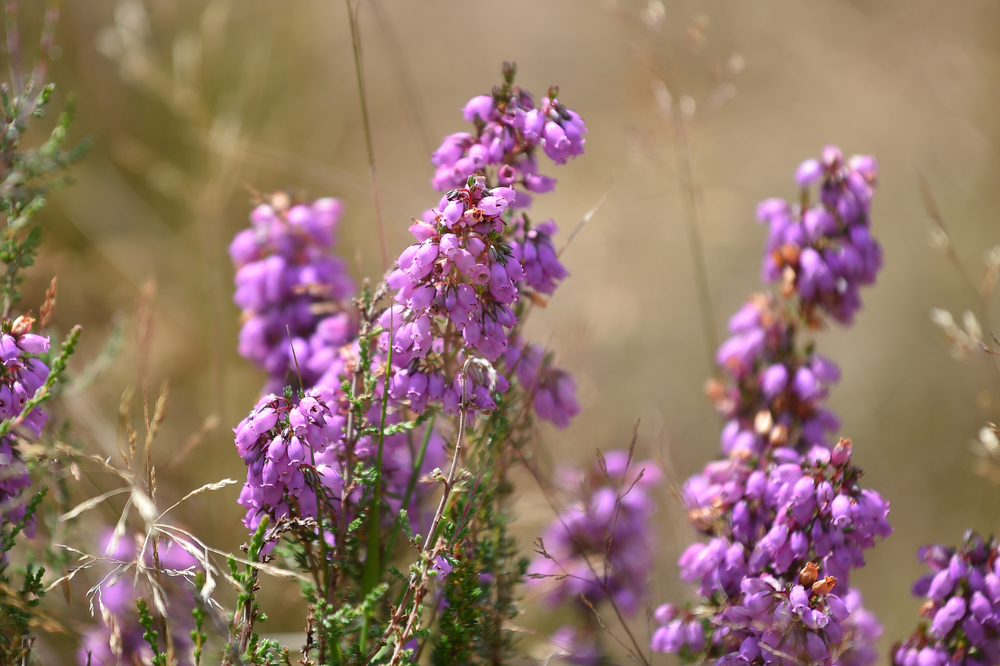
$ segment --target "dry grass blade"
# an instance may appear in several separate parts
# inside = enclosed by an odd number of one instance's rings
[[[67,388],[68,393],[78,396],[91,386],[106,372],[110,369],[112,363],[121,351],[125,328],[125,318],[121,311],[112,316],[112,329],[100,353],[78,374],[71,379]]]
[[[137,485],[133,485],[131,489],[132,490],[131,499],[136,508],[146,523],[150,525],[156,521],[157,517],[157,511],[154,502],[144,490]]]
[[[122,493],[130,492],[131,488],[119,488],[114,490],[106,492],[96,497],[91,498],[79,504],[69,511],[59,516],[58,521],[60,523],[68,521],[97,506],[109,498]]]
[[[610,192],[613,183],[611,183],[601,196],[597,203],[585,214],[569,236],[563,246],[557,253],[557,257],[561,255],[568,247],[575,237],[592,218],[603,204]]]
[[[186,494],[185,496],[165,510],[155,519],[157,523],[169,512],[188,499],[204,492],[219,490],[228,486],[239,483],[236,479],[227,478],[216,482],[206,484]]]
[[[208,546],[188,532],[175,526],[161,523],[157,523],[152,526],[165,533],[171,534],[173,539],[173,532],[182,533],[207,551],[230,559],[263,572],[280,579],[291,580],[312,584],[314,582],[311,578],[293,571],[282,569],[266,563],[250,561],[246,558],[217,549]]]
[[[592,603],[580,592],[579,597],[582,601],[592,612],[599,626],[607,632],[621,647],[627,651],[631,659],[637,663],[648,663],[641,655],[637,655],[632,649],[619,639],[614,634],[603,620]]]
[[[131,405],[134,394],[134,389],[130,384],[123,392],[119,407],[119,426],[118,430],[119,442],[119,453],[130,472],[135,452],[134,448],[135,442],[135,437],[129,422],[130,417]],[[124,448],[123,444],[128,444]]]
[[[150,278],[141,286],[136,312],[136,335],[138,350],[137,377],[144,378],[150,355],[153,323],[153,303],[156,292],[156,281]],[[146,419],[148,430],[148,415]]]

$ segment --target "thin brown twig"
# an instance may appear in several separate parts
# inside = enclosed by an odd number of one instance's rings
[[[706,350],[710,373],[715,376],[718,372],[714,357],[714,351],[718,346],[719,337],[712,302],[701,232],[701,223],[698,204],[698,192],[694,176],[692,154],[685,120],[679,111],[673,111],[669,116],[676,140],[675,147],[675,156],[678,180],[685,191],[685,217],[687,221],[690,250],[693,256],[695,280],[704,334],[706,338]],[[639,53],[639,59],[661,82],[673,81],[671,62],[664,56],[664,67],[660,66],[652,56],[647,53]]]
[[[454,453],[448,475],[444,481],[444,491],[422,546],[420,557],[424,566],[412,572],[407,587],[386,629],[362,662],[360,666],[365,666],[373,660],[387,643],[393,632],[397,630],[404,617],[405,610],[412,596],[414,600],[413,608],[406,617],[407,621],[398,639],[389,666],[398,664],[408,637],[414,629],[420,609],[423,594],[428,578],[428,563],[435,558],[444,545],[439,541],[435,541],[437,530],[448,504],[456,479],[463,448],[468,407],[466,390],[467,370],[473,359],[469,358],[465,363],[461,377],[462,393],[459,411],[459,421]]]
[[[362,110],[362,116],[365,139],[370,171],[381,257],[382,268],[383,272],[389,269],[389,259],[386,236],[382,214],[376,165],[373,147],[371,127],[365,80],[363,71],[360,36],[357,17],[357,11],[360,6],[360,0],[352,6],[351,0],[346,0],[350,25],[356,73]]]
[[[956,253],[952,237],[938,206],[931,193],[929,185],[923,175],[918,173],[918,184],[926,212],[937,227],[944,239],[942,250],[961,278],[975,296],[980,313],[979,314],[983,327],[992,334],[989,319],[990,298],[984,292],[971,276]],[[989,362],[995,384],[1000,387],[1000,366],[995,358],[990,358]],[[980,339],[980,346],[986,348]]]
[[[467,370],[472,360],[471,357],[465,364],[461,378],[462,388],[462,400],[459,411],[459,421],[454,454],[452,459],[447,478],[444,483],[444,491],[430,526],[421,551],[430,558],[431,546],[435,539],[437,530],[450,499],[455,482],[462,453],[468,407],[466,388],[468,380]],[[389,666],[393,666],[398,663],[409,635],[412,631],[419,613],[419,604],[415,604],[413,611],[408,619],[407,625],[399,639],[394,650]],[[411,584],[407,594],[413,589],[416,576],[412,575]],[[404,601],[400,604],[400,608],[405,608],[406,600],[404,596]],[[435,546],[434,551],[440,550],[439,546]],[[424,575],[426,577],[426,561]]]
[[[557,252],[557,257],[561,256],[569,246],[576,236],[593,217],[603,204],[610,192],[613,183],[609,183],[608,187],[601,196],[595,205],[591,209],[587,211],[567,238],[563,245]]]
[[[557,508],[548,490],[542,480],[540,472],[531,465],[521,451],[515,448],[515,452],[529,471],[549,505],[562,525],[577,551],[582,555],[584,551],[581,545],[579,544]],[[608,600],[622,626],[628,635],[635,649],[633,654],[632,649],[628,651],[646,666],[650,665],[643,654],[638,642],[613,598],[608,594]],[[582,557],[597,582],[601,579],[589,558]],[[598,583],[606,591],[604,583]],[[617,642],[621,640],[615,638]]]
[[[630,445],[627,459],[621,482],[616,492],[615,509],[614,517],[604,538],[605,551],[604,556],[604,583],[607,584],[611,568],[610,560],[614,534],[621,512],[622,500],[635,486],[641,479],[646,469],[641,470],[639,476],[630,486],[628,490],[624,490],[628,471],[634,459],[634,453],[638,438],[640,421],[636,420],[633,429],[633,435]]]

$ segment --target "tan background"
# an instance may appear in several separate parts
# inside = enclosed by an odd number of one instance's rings
[[[589,461],[595,450],[627,445],[634,420],[641,417],[640,444],[645,455],[668,454],[683,479],[716,454],[720,424],[700,390],[708,372],[672,133],[654,105],[648,59],[671,66],[673,101],[688,93],[699,103],[689,129],[715,318],[720,326],[758,284],[759,251],[765,232],[752,221],[755,203],[766,196],[794,196],[793,170],[828,142],[878,156],[883,177],[873,211],[874,231],[885,247],[885,268],[852,329],[824,332],[818,346],[843,367],[844,379],[831,399],[871,486],[891,500],[895,535],[875,549],[855,580],[888,629],[881,649],[911,631],[919,604],[908,596],[909,584],[921,571],[914,550],[927,541],[958,542],[966,525],[994,531],[1000,492],[972,474],[967,442],[1000,408],[983,367],[955,362],[927,314],[934,305],[961,312],[975,301],[940,253],[930,248],[916,179],[925,176],[954,232],[960,258],[978,274],[984,252],[1000,241],[1000,121],[1000,6],[986,1],[809,2],[667,1],[660,35],[636,19],[645,5],[630,1],[617,8],[582,0],[483,2],[378,1],[363,4],[360,16],[384,213],[392,256],[406,246],[408,220],[435,202],[428,153],[446,133],[464,130],[460,106],[498,81],[500,61],[517,60],[520,84],[538,94],[558,82],[562,100],[585,118],[590,129],[586,155],[564,168],[545,167],[561,184],[536,204],[536,215],[552,215],[566,232],[609,190],[608,198],[563,257],[573,275],[532,323],[535,339],[551,344],[578,379],[585,412],[564,432],[542,429],[548,461]],[[35,303],[53,272],[61,279],[58,325],[85,324],[81,358],[93,357],[104,343],[116,311],[131,317],[139,287],[150,276],[159,283],[150,383],[172,382],[171,408],[159,455],[164,462],[203,418],[218,413],[222,425],[189,459],[159,474],[164,501],[210,480],[244,474],[228,433],[253,404],[262,376],[234,353],[237,323],[225,246],[246,221],[249,199],[245,185],[345,199],[340,248],[360,277],[380,272],[346,11],[343,2],[236,0],[211,2],[149,0],[143,4],[69,1],[57,36],[64,53],[53,67],[59,105],[68,90],[79,96],[74,136],[94,135],[97,147],[75,173],[79,182],[47,208],[48,244],[27,291]],[[134,376],[135,349],[129,328],[125,350],[74,417],[87,447],[112,446],[92,434],[115,423],[120,392]],[[174,517],[222,548],[234,548],[245,538],[234,488],[183,506]],[[654,584],[656,602],[685,598],[673,563],[693,535],[664,492],[659,527],[663,545]],[[531,481],[524,480],[517,509],[526,547],[550,517]],[[269,580],[270,632],[299,630],[283,606],[296,592]],[[728,80],[737,94],[712,111],[718,71],[736,53],[746,67]],[[701,15],[709,20],[700,48],[693,49],[691,27]],[[544,626],[556,626],[556,619],[531,611]]]

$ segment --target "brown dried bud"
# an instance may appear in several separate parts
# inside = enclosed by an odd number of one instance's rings
[[[724,383],[717,379],[710,379],[705,382],[704,389],[705,395],[714,403],[726,398],[726,388]]]
[[[809,561],[800,571],[799,576],[799,583],[804,587],[810,587],[817,581],[819,568],[817,564]]]
[[[784,446],[788,441],[788,427],[782,424],[779,424],[772,429],[769,438],[770,443],[776,446]]]
[[[688,520],[695,528],[701,532],[713,535],[715,527],[721,516],[721,511],[718,507],[712,506],[710,507],[702,507],[693,509],[688,512]]]
[[[31,330],[34,320],[30,315],[23,315],[18,317],[13,321],[11,329],[11,334],[18,337],[27,334]]]
[[[934,614],[935,608],[935,602],[932,600],[927,600],[921,607],[918,614],[922,617],[930,617]]]
[[[285,192],[281,192],[279,191],[272,194],[270,198],[270,204],[273,209],[278,212],[284,212],[290,209],[292,201],[290,196]]]
[[[811,587],[813,594],[819,596],[824,596],[834,589],[836,582],[836,578],[832,576],[828,576],[815,582]]]
[[[801,254],[801,248],[794,244],[784,244],[780,249],[781,256],[784,262],[788,264],[797,264]]]
[[[757,413],[754,420],[754,427],[756,434],[763,435],[770,431],[774,424],[773,417],[769,410],[764,409]]]
[[[54,313],[56,303],[57,289],[57,277],[54,276],[45,294],[45,300],[40,309],[40,322],[42,329],[48,326]]]
[[[753,304],[762,314],[770,309],[770,300],[767,294],[761,293],[753,293],[749,299],[749,302]]]
[[[782,279],[781,292],[784,298],[791,298],[795,292],[795,284],[796,274],[793,268],[786,266],[782,273]]]
[[[543,308],[547,307],[547,300],[535,291],[528,291],[527,295],[534,305]]]
[[[831,460],[834,465],[838,467],[844,466],[850,461],[852,453],[852,441],[843,437],[834,448],[831,454]]]

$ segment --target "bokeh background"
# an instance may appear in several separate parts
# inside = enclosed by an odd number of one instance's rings
[[[931,307],[978,311],[975,295],[941,252],[931,248],[918,178],[925,178],[952,232],[958,258],[978,280],[985,252],[1000,242],[1000,38],[1000,6],[987,0],[946,3],[931,0],[798,2],[788,1],[665,0],[661,8],[639,2],[365,0],[359,14],[385,225],[392,257],[407,243],[409,219],[436,202],[428,156],[444,134],[466,129],[459,111],[468,98],[491,90],[504,59],[518,62],[518,84],[539,94],[557,82],[562,100],[588,122],[587,153],[566,167],[548,170],[561,181],[554,195],[537,198],[535,216],[553,216],[567,236],[588,211],[601,204],[563,256],[572,275],[529,328],[577,378],[584,411],[567,430],[541,429],[545,465],[591,461],[596,450],[627,446],[637,418],[641,454],[668,460],[681,480],[717,454],[720,422],[702,392],[711,350],[702,324],[689,236],[693,190],[717,328],[758,285],[763,230],[754,223],[754,204],[767,196],[795,196],[793,169],[827,143],[877,156],[882,170],[872,227],[885,249],[885,267],[854,327],[821,332],[818,347],[842,366],[844,379],[830,398],[870,485],[891,500],[895,534],[877,547],[854,580],[886,627],[882,650],[912,631],[919,603],[909,597],[910,582],[921,573],[915,549],[928,542],[957,543],[967,525],[991,533],[997,526],[1000,490],[975,474],[969,444],[985,421],[1000,419],[1000,392],[986,363],[954,360],[947,340],[928,319]],[[47,247],[27,286],[27,303],[39,303],[52,274],[61,280],[57,325],[84,324],[78,369],[120,331],[121,351],[90,391],[68,397],[67,413],[83,446],[113,455],[120,393],[137,376],[134,313],[143,284],[156,280],[155,333],[147,376],[152,392],[165,379],[172,386],[168,418],[157,448],[159,492],[167,502],[206,482],[245,474],[229,431],[252,406],[264,377],[234,353],[238,322],[226,245],[247,222],[252,190],[341,197],[346,205],[338,248],[358,278],[379,276],[381,267],[345,3],[319,0],[70,0],[56,35],[62,54],[52,67],[59,107],[70,90],[78,97],[74,137],[93,136],[95,149],[74,172],[77,184],[55,196],[45,212]],[[245,539],[236,487],[196,498],[174,511],[174,518],[222,549],[235,549]],[[682,601],[689,591],[676,580],[676,558],[693,537],[678,506],[663,492],[658,526],[661,544],[652,601]],[[297,631],[296,589],[268,579],[264,590],[269,632]],[[519,489],[517,528],[526,548],[552,516],[527,476]],[[690,151],[693,185],[678,160],[678,128],[662,113],[666,89],[682,124]],[[192,452],[175,460],[186,439],[213,415],[220,425]],[[122,504],[111,501],[76,536],[91,539],[97,522],[113,523]],[[115,480],[94,472],[77,489],[79,499],[114,486]],[[552,628],[563,623],[529,599],[528,625]],[[26,43],[39,23],[40,2],[24,3]],[[81,585],[72,612],[85,620]]]

